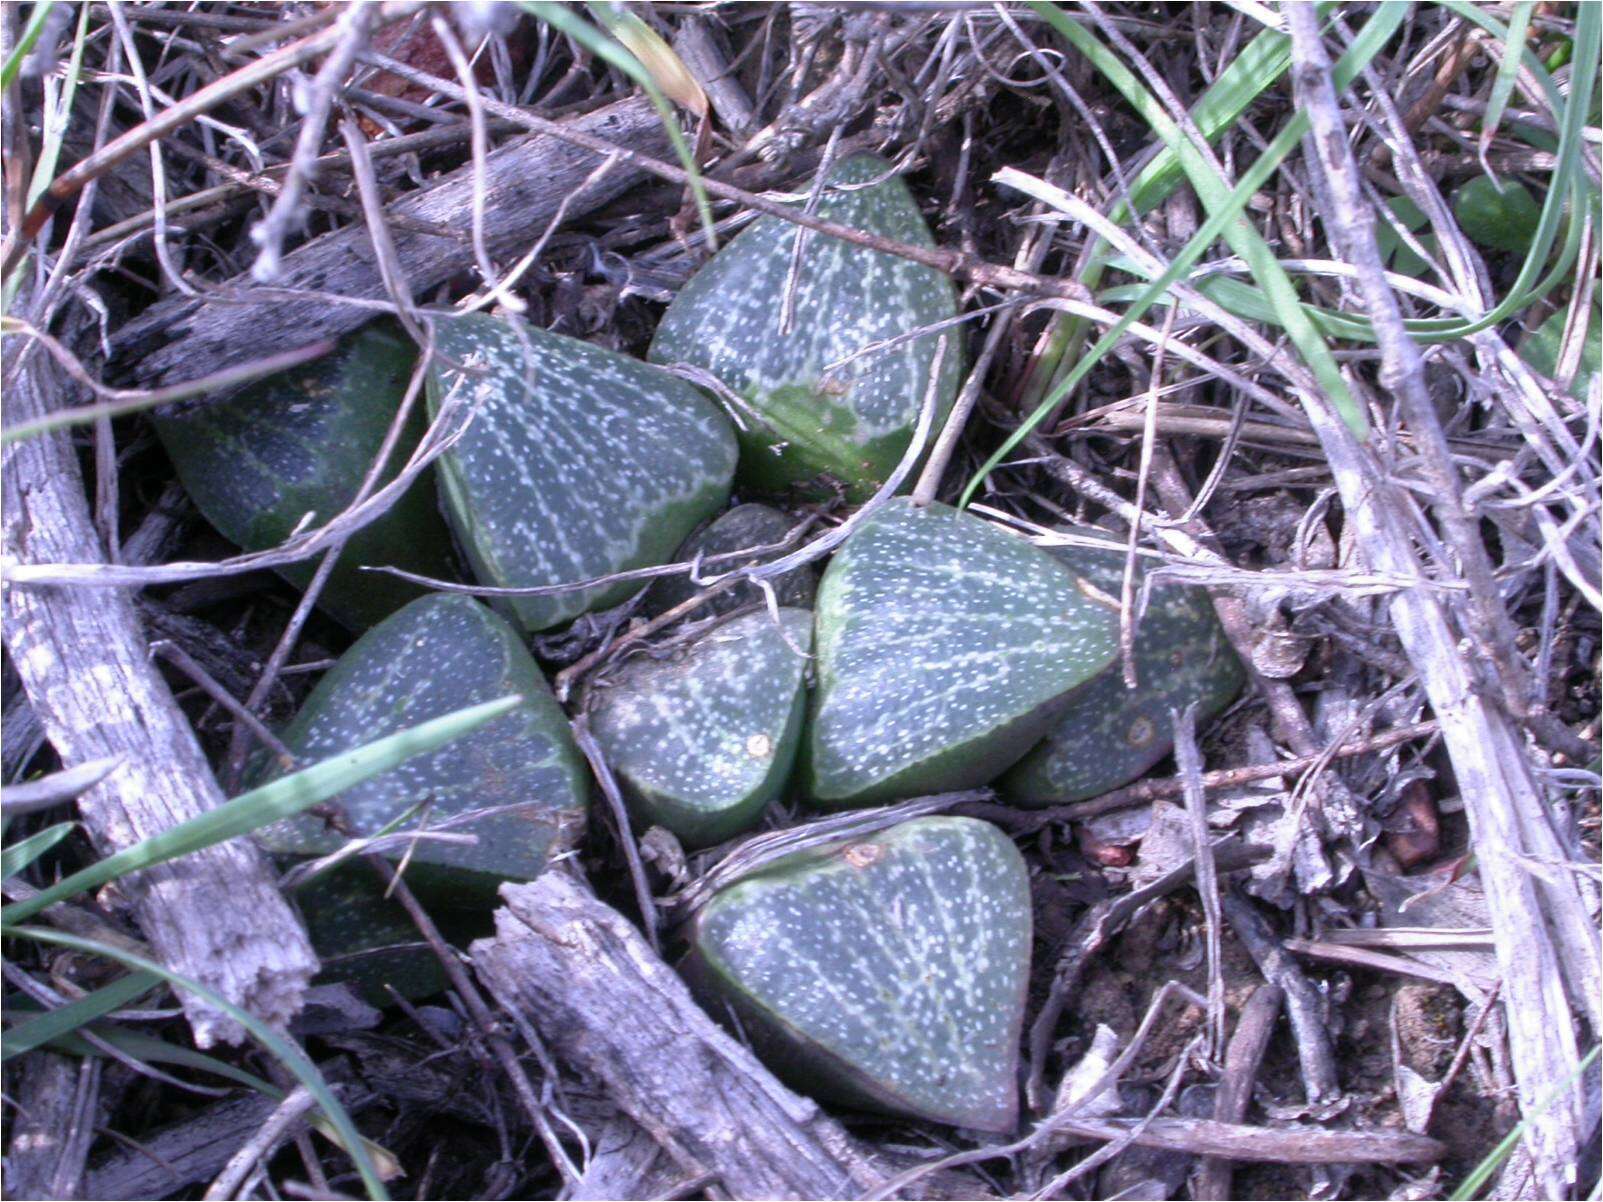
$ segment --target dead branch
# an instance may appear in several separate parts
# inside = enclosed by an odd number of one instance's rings
[[[99,849],[108,855],[218,806],[225,800],[194,734],[150,658],[136,608],[128,592],[9,588],[4,593],[5,643],[48,737],[66,766],[119,756],[121,765],[78,799],[80,814]],[[164,964],[279,1027],[297,1012],[316,960],[301,924],[283,899],[266,864],[252,845],[236,840],[146,871],[124,882],[142,929]],[[75,453],[65,434],[51,431],[6,447],[0,478],[5,510],[4,550],[14,562],[103,562]],[[66,388],[46,357],[37,354],[17,371],[7,399],[14,419],[43,418]],[[243,1038],[237,1022],[191,994],[183,1000],[200,1047]]]
[[[571,878],[554,869],[532,883],[504,886],[495,937],[476,941],[469,950],[476,969],[493,993],[520,1007],[555,1055],[583,1077],[600,1081],[617,1104],[670,1154],[687,1175],[713,1172],[730,1195],[739,1198],[847,1198],[861,1195],[881,1175],[852,1139],[814,1104],[785,1088],[743,1047],[707,1018],[674,972],[651,952],[638,930]]]
[[[201,296],[160,302],[113,336],[114,359],[142,386],[205,374],[242,360],[302,345],[313,337],[334,337],[359,327],[373,316],[372,303],[337,304],[335,297],[358,302],[386,301],[388,297],[368,231],[357,224],[315,239],[284,256],[272,293],[258,291],[246,273]],[[484,241],[492,256],[517,252],[563,208],[570,218],[591,211],[636,185],[645,173],[626,162],[592,180],[597,154],[554,137],[536,134],[487,155],[483,165]],[[474,264],[474,250],[468,238],[442,238],[397,225],[391,230],[396,263],[416,297]],[[646,99],[632,97],[563,123],[552,123],[615,147],[655,150],[667,146],[660,120]],[[460,231],[468,229],[474,202],[473,167],[469,164],[388,206],[390,214]]]
[[[1527,866],[1534,861],[1562,866],[1574,858],[1565,836],[1556,828],[1533,769],[1528,747],[1508,713],[1481,688],[1439,600],[1424,588],[1395,593],[1386,603],[1399,638],[1425,686],[1457,774],[1489,904],[1504,987],[1511,1053],[1528,1122],[1534,1166],[1543,1191],[1558,1197],[1572,1185],[1581,1125],[1577,1035],[1569,1010],[1572,1002],[1598,1025],[1603,1015],[1598,934],[1574,874],[1561,868],[1534,875]],[[1299,100],[1311,114],[1314,146],[1337,211],[1323,214],[1334,240],[1360,269],[1379,261],[1367,199],[1353,193],[1356,171],[1317,24],[1292,8],[1286,10],[1296,52],[1294,79]],[[1363,555],[1375,569],[1424,575],[1410,539],[1396,484],[1316,393],[1309,393],[1304,407],[1324,448]],[[1406,351],[1388,336],[1380,345],[1386,366],[1401,380],[1407,373]],[[1383,283],[1364,292],[1378,336],[1388,324]],[[1425,412],[1408,411],[1409,422],[1424,424],[1440,439],[1440,425],[1427,404]]]

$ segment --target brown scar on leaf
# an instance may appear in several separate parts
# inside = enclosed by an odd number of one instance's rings
[[[850,845],[844,849],[843,856],[847,863],[853,868],[864,869],[876,863],[884,857],[884,849],[878,845],[866,843]]]

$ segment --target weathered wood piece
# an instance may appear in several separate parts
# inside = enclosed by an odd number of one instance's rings
[[[96,848],[107,855],[217,807],[225,800],[197,740],[150,657],[132,595],[125,591],[11,586],[4,593],[5,642],[35,710],[65,767],[116,755],[122,764],[77,801]],[[296,1013],[316,962],[305,932],[281,895],[264,859],[247,841],[235,840],[143,872],[122,882],[145,936],[167,966],[279,1027]],[[101,563],[106,559],[93,525],[76,456],[66,433],[51,432],[7,445],[0,474],[4,511],[3,548],[9,562]],[[54,408],[50,400],[70,391],[42,354],[16,371],[6,397],[13,422],[42,417]],[[200,1047],[243,1037],[237,1021],[187,992],[182,999]]]
[[[711,1021],[692,999],[686,986],[652,951],[634,927],[565,874],[553,870],[532,883],[503,886],[496,936],[471,945],[474,966],[493,994],[519,1006],[552,1052],[579,1074],[601,1082],[620,1108],[656,1138],[688,1175],[715,1173],[721,1188],[734,1198],[854,1198],[870,1190],[882,1175],[833,1118],[776,1081],[752,1054]]]
[[[40,1049],[27,1058],[13,1100],[16,1110],[6,1157],[5,1189],[7,1197],[39,1200],[105,1196],[81,1192],[87,1153],[94,1136],[101,1063],[98,1058],[80,1059]]]
[[[368,231],[359,223],[312,240],[284,257],[281,275],[271,294],[261,295],[248,272],[200,296],[176,298],[156,305],[116,333],[113,354],[135,384],[149,386],[196,378],[230,365],[353,330],[373,317],[372,307],[337,303],[336,297],[370,302],[387,299]],[[592,180],[604,156],[547,135],[534,135],[501,148],[485,157],[483,221],[486,246],[491,257],[523,253],[559,214],[570,219],[604,205],[640,181],[646,173],[621,161]],[[397,225],[390,232],[405,284],[418,296],[473,265],[474,253],[469,236],[474,188],[471,165],[465,165],[431,185],[394,201],[389,213],[460,232],[452,239]],[[662,124],[646,97],[633,97],[572,119],[570,128],[628,149],[658,154],[668,149]]]

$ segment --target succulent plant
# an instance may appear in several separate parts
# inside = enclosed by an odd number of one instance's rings
[[[674,555],[678,562],[694,562],[698,555],[712,557],[778,543],[787,536],[797,522],[780,511],[756,502],[733,507],[690,536]],[[816,590],[816,571],[806,564],[782,575],[771,583],[779,606],[811,609]],[[644,600],[644,609],[654,616],[683,603],[702,589],[686,574],[662,578],[652,584]],[[747,581],[712,599],[694,613],[698,617],[726,613],[764,599],[761,588]],[[706,572],[712,576],[777,558],[780,552],[707,565]]]
[[[826,473],[845,484],[852,499],[865,499],[888,477],[909,443],[929,381],[940,334],[927,335],[857,356],[866,348],[955,316],[957,304],[951,283],[941,272],[900,258],[811,232],[776,217],[761,217],[709,261],[682,289],[661,320],[649,353],[654,363],[687,363],[710,372],[741,400],[741,481],[757,491],[777,491]],[[934,242],[906,186],[882,159],[866,154],[849,157],[835,168],[816,208],[818,217],[925,248]],[[942,364],[939,398],[942,414],[954,399],[961,371],[955,339]],[[794,315],[788,330],[781,326],[784,297],[793,285]],[[798,237],[804,245],[792,279]]]
[[[1557,375],[1568,313],[1561,309],[1552,314],[1536,329],[1528,333],[1521,341],[1518,348],[1519,354],[1534,369],[1552,378]],[[1588,316],[1587,328],[1575,374],[1570,385],[1569,394],[1578,401],[1586,402],[1593,383],[1603,372],[1603,309],[1594,306]]]
[[[560,707],[512,627],[466,596],[437,594],[418,599],[369,631],[324,676],[280,738],[301,765],[315,762],[467,706],[516,692],[525,700],[515,711],[431,753],[422,754],[341,794],[331,803],[342,812],[351,835],[368,836],[391,830],[439,830],[475,836],[473,844],[420,839],[384,853],[394,860],[407,856],[406,880],[424,902],[450,909],[477,908],[487,916],[501,880],[534,878],[554,853],[570,845],[587,813],[589,778]],[[320,955],[347,956],[372,949],[374,938],[411,926],[393,903],[353,904],[350,899],[370,896],[367,865],[356,863],[315,879],[296,894]],[[325,856],[345,843],[347,835],[330,830],[322,819],[304,814],[271,826],[257,837],[272,854],[298,858]]]
[[[1044,741],[1004,775],[998,788],[1005,798],[1021,806],[1071,802],[1105,793],[1140,777],[1173,750],[1173,713],[1195,702],[1199,722],[1218,712],[1238,693],[1246,677],[1214,614],[1205,589],[1180,586],[1156,587],[1136,630],[1134,653],[1137,686],[1126,688],[1121,658],[1073,695]],[[1081,547],[1058,547],[1051,550],[1066,566],[1104,591],[1117,597],[1122,585],[1124,554]]]
[[[1514,178],[1496,179],[1481,174],[1457,189],[1453,199],[1454,213],[1464,233],[1481,245],[1500,250],[1519,252],[1528,250],[1540,220],[1541,206],[1524,185]]]
[[[1031,911],[1026,867],[1016,848],[997,828],[974,819],[932,816],[858,839],[786,858],[718,893],[695,919],[687,975],[720,1014],[727,1002],[759,1053],[804,1092],[852,1105],[990,1132],[1009,1132],[1017,1122],[1016,1069],[1031,945]]]
[[[1117,655],[1117,601],[1092,588],[1044,551],[973,516],[935,503],[924,508],[896,499],[871,516],[836,553],[820,584],[817,617],[817,684],[804,756],[807,795],[826,808],[839,808],[988,783],[1045,736],[1073,691],[1098,675]]]
[[[228,539],[248,551],[268,550],[284,542],[310,512],[319,523],[334,517],[353,500],[398,411],[416,361],[416,347],[392,325],[380,322],[349,336],[327,357],[257,382],[232,397],[166,409],[155,416],[155,426],[180,479],[202,514]],[[348,628],[362,630],[420,594],[417,586],[384,574],[360,572],[361,565],[389,565],[436,577],[451,572],[450,537],[434,503],[432,476],[423,476],[382,516],[352,535],[319,598],[319,605]],[[394,477],[426,427],[424,408],[418,404],[386,468],[384,482]],[[313,561],[280,568],[283,577],[303,589],[317,567]]]
[[[465,388],[475,410],[466,434],[440,460],[442,491],[457,538],[481,582],[497,586],[535,587],[577,582],[664,562],[692,529],[726,503],[737,453],[732,428],[715,406],[689,385],[661,370],[608,350],[531,326],[520,318],[478,314],[436,321],[436,350],[454,366],[435,367],[430,379],[430,405],[437,412],[445,397]],[[544,630],[594,608],[618,603],[641,586],[628,581],[576,591],[511,599],[507,607],[529,631]]]
[[[777,624],[766,609],[733,618],[662,659],[643,654],[627,662],[609,683],[597,690],[592,722],[596,738],[640,819],[667,828],[688,845],[704,847],[753,825],[765,805],[782,791],[793,764],[805,713],[805,671],[812,638],[812,612],[781,608]]]

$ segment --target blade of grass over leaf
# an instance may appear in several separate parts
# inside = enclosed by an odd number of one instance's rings
[[[56,0],[40,0],[32,9],[27,23],[18,38],[12,52],[0,68],[0,89],[9,88],[19,75],[23,63],[38,41],[55,6]]]
[[[1532,15],[1536,6],[1533,0],[1516,0],[1512,7],[1502,56],[1482,121],[1480,143],[1483,155],[1496,133],[1515,85]]]
[[[527,11],[626,74],[644,90],[659,114],[676,155],[688,177],[709,250],[716,250],[718,245],[710,203],[694,156],[680,129],[667,100],[649,68],[622,44],[586,23],[566,6],[546,0],[519,0]],[[591,11],[610,28],[619,18],[608,5],[591,4]]]
[[[975,473],[960,496],[959,507],[967,506],[990,473],[1036,430],[1045,417],[1117,343],[1127,330],[1167,291],[1171,283],[1182,278],[1232,221],[1237,221],[1248,199],[1274,172],[1287,153],[1294,149],[1308,128],[1306,115],[1295,114],[1244,173],[1226,199],[1215,197],[1207,219],[1167,268],[1099,339],[1066,376]],[[1347,86],[1391,38],[1407,14],[1407,4],[1387,4],[1372,17],[1336,65],[1334,75],[1339,86]],[[1085,32],[1050,5],[1040,7],[1057,28],[1059,22],[1073,27],[1077,34]]]
[[[168,982],[174,989],[191,991],[233,1018],[285,1066],[310,1093],[339,1135],[339,1142],[351,1158],[371,1199],[387,1200],[389,1196],[380,1173],[369,1154],[367,1142],[360,1135],[347,1112],[315,1066],[292,1041],[211,990],[141,956],[110,945],[58,931],[34,927],[17,927],[8,923],[0,928],[5,937],[27,939],[103,957]]]
[[[27,899],[0,909],[0,922],[15,924],[64,899],[140,870],[246,834],[326,800],[421,753],[431,751],[513,710],[523,699],[516,694],[450,713],[326,760],[244,794],[211,811],[91,865]]]
[[[63,822],[54,825],[5,848],[0,855],[0,879],[8,879],[20,872],[67,836],[78,824],[71,822]]]
[[[5,1046],[0,1052],[0,1061],[5,1061],[80,1029],[89,1023],[130,1003],[160,984],[160,978],[151,972],[136,971],[71,1002],[18,1023],[5,1033]]]
[[[1522,64],[1532,73],[1553,109],[1560,137],[1550,184],[1530,250],[1505,299],[1482,319],[1457,329],[1461,337],[1489,327],[1513,315],[1566,280],[1579,253],[1583,222],[1569,219],[1563,247],[1547,277],[1537,280],[1568,213],[1586,213],[1596,193],[1580,164],[1583,139],[1598,80],[1600,43],[1603,39],[1603,5],[1583,4],[1577,6],[1574,35],[1575,55],[1569,90],[1561,91],[1538,57],[1523,45],[1517,47]],[[1444,5],[1465,19],[1475,23],[1506,43],[1509,37],[1508,27],[1474,4],[1459,0],[1443,0]]]

